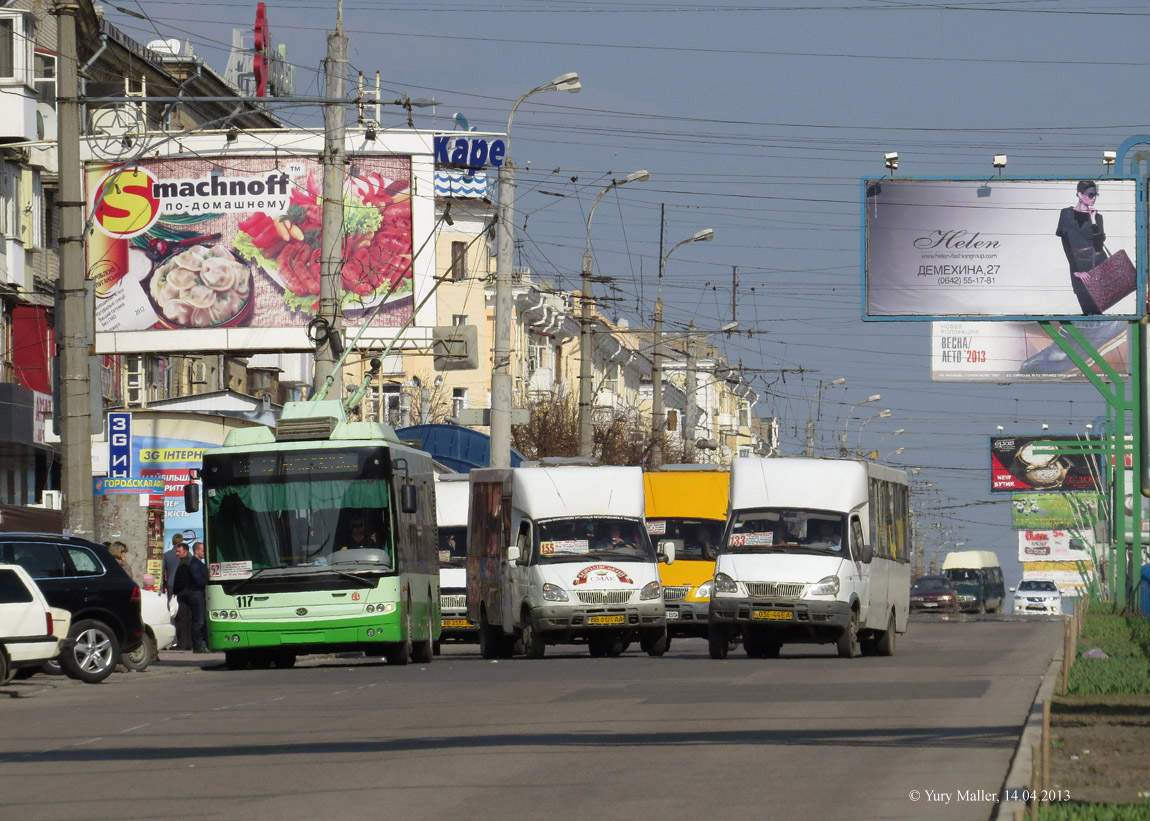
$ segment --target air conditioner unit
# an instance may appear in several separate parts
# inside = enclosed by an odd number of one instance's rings
[[[192,381],[196,384],[206,384],[207,380],[207,363],[202,360],[195,360],[192,365]]]
[[[46,490],[42,492],[41,502],[41,506],[48,509],[58,510],[62,509],[62,491],[56,490]]]

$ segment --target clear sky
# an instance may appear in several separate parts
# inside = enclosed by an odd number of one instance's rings
[[[1090,385],[931,384],[929,323],[861,321],[860,178],[884,176],[883,153],[898,151],[900,176],[992,176],[992,155],[1008,155],[1007,176],[1100,177],[1102,152],[1150,129],[1142,107],[1148,62],[1145,39],[1150,8],[1137,0],[953,2],[803,0],[749,3],[601,0],[420,0],[395,3],[347,0],[342,11],[353,71],[381,72],[385,98],[434,98],[440,105],[415,111],[417,128],[449,128],[457,111],[479,130],[503,131],[510,107],[521,94],[570,70],[581,74],[583,92],[536,94],[517,111],[511,143],[518,170],[519,261],[566,288],[577,287],[589,205],[612,178],[647,168],[652,180],[623,187],[600,204],[592,230],[596,274],[613,278],[598,294],[615,299],[604,308],[635,324],[650,325],[657,285],[660,209],[666,207],[666,248],[704,228],[714,228],[715,242],[684,246],[668,262],[663,287],[669,328],[717,328],[731,318],[733,268],[737,268],[737,319],[757,333],[714,337],[733,364],[741,364],[762,397],[757,414],[781,419],[785,454],[800,454],[808,418],[817,417],[817,453],[835,454],[845,425],[852,450],[864,419],[886,408],[892,416],[869,421],[860,440],[864,450],[905,451],[887,461],[910,469],[928,554],[944,539],[999,553],[1009,585],[1021,576],[1008,496],[989,494],[988,439],[1001,424],[1007,433],[1080,432],[1106,410]],[[251,28],[255,2],[122,0],[120,8],[147,16],[145,21],[106,5],[108,18],[141,43],[161,36],[184,38],[222,74],[233,28]],[[272,40],[287,45],[300,94],[323,94],[320,63],[337,16],[334,0],[274,0],[268,4]],[[402,109],[384,106],[384,126],[407,127]],[[812,404],[818,387],[842,376],[847,384],[822,390],[821,409]],[[292,121],[315,126],[319,113],[299,112]],[[883,400],[851,411],[851,406],[875,393]]]

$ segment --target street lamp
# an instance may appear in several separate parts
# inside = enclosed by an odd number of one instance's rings
[[[494,314],[493,367],[491,379],[490,437],[490,466],[495,467],[510,467],[511,434],[511,373],[510,368],[511,350],[512,276],[514,233],[514,167],[510,153],[512,120],[519,105],[530,96],[538,93],[562,90],[574,93],[580,91],[581,85],[578,74],[573,72],[561,75],[548,83],[534,88],[522,95],[513,106],[508,118],[506,136],[508,151],[499,175],[498,238]]]
[[[810,408],[806,432],[805,453],[807,457],[814,457],[814,436],[815,432],[814,415],[814,407],[819,404],[822,391],[829,387],[841,385],[846,383],[846,378],[838,378],[825,385],[820,385],[816,392],[816,396]]]
[[[888,409],[884,409],[878,413],[872,415],[864,420],[860,425],[858,433],[858,439],[856,445],[856,454],[860,459],[862,455],[861,441],[864,429],[869,422],[877,418],[890,418],[892,412]]]
[[[652,370],[653,395],[652,414],[652,435],[653,439],[649,467],[653,469],[659,467],[662,462],[662,439],[664,431],[662,385],[662,316],[663,312],[662,287],[666,261],[678,248],[690,243],[713,241],[714,230],[709,228],[702,230],[673,246],[669,252],[660,259],[658,278],[658,288],[654,327],[654,346]]]
[[[649,171],[641,170],[631,173],[621,180],[613,180],[596,198],[587,216],[586,247],[582,262],[582,309],[580,343],[579,397],[578,414],[580,456],[589,457],[593,455],[592,398],[592,336],[591,332],[592,318],[591,278],[592,274],[591,225],[596,208],[605,195],[616,187],[632,182],[649,180]]]
[[[840,449],[840,456],[845,459],[848,455],[847,439],[849,423],[852,414],[855,409],[864,404],[881,401],[881,394],[875,394],[851,406],[847,413],[841,438]]]

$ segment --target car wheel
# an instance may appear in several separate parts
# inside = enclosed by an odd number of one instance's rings
[[[836,644],[839,657],[844,658],[853,658],[857,657],[859,653],[858,640],[858,622],[859,618],[857,609],[852,609],[850,619],[848,625],[843,631]]]
[[[664,630],[652,633],[640,640],[640,648],[651,657],[662,657],[666,652],[670,643],[670,639],[665,629]]]
[[[880,634],[876,640],[875,645],[875,649],[878,656],[894,656],[896,640],[896,622],[893,610],[889,617],[886,631]]]
[[[529,611],[525,609],[521,617],[521,638],[524,656],[529,659],[542,659],[546,651],[546,644],[543,638],[534,628]]]
[[[62,668],[69,677],[75,678],[87,683],[99,683],[106,679],[114,670],[120,656],[119,643],[114,633],[102,622],[92,619],[84,619],[72,626],[69,635],[75,639],[75,645],[68,651],[61,654],[60,662]]]
[[[120,662],[129,672],[143,672],[149,665],[155,653],[155,641],[152,636],[146,634],[140,645],[132,651],[121,653]]]

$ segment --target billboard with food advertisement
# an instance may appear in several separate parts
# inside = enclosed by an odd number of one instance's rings
[[[92,229],[87,238],[88,273],[95,290],[95,332],[178,331],[187,336],[165,335],[161,348],[197,345],[195,332],[230,330],[228,347],[270,348],[278,345],[260,337],[275,329],[305,328],[318,312],[321,259],[322,166],[311,157],[239,156],[217,157],[180,156],[142,160],[127,167],[90,163],[85,172]],[[365,154],[354,158],[348,167],[343,195],[344,233],[340,249],[338,296],[346,324],[398,328],[409,320],[413,309],[412,157]]]
[[[1139,274],[1138,229],[1142,222],[1136,179],[1109,177],[1102,179],[864,179],[864,314],[867,319],[956,318],[977,319],[1134,319],[1144,312],[1145,290]]]
[[[939,382],[983,382],[1086,381],[1086,377],[1067,353],[1035,322],[940,321],[932,323],[931,380]],[[1128,322],[1120,320],[1074,322],[1086,341],[1121,377],[1129,374]],[[1064,331],[1060,331],[1075,351],[1085,357],[1085,349]],[[1093,365],[1094,372],[1102,371],[1098,362]]]
[[[990,438],[991,492],[1011,492],[1032,490],[1051,491],[1100,491],[1100,478],[1098,461],[1090,455],[1073,451],[1082,449],[1083,443],[1072,436],[998,436]]]

